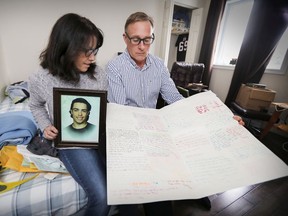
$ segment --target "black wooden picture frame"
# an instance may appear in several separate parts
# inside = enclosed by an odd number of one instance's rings
[[[54,125],[59,131],[57,138],[54,141],[55,147],[61,148],[70,147],[85,147],[98,149],[101,143],[105,144],[106,128],[107,93],[107,91],[97,90],[89,90],[69,88],[53,88],[53,101],[54,121]],[[86,125],[85,127],[81,128],[76,125]]]

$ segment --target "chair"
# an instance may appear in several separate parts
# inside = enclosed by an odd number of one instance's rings
[[[198,63],[178,62],[174,62],[171,69],[170,74],[170,76],[174,82],[178,90],[184,97],[188,97],[192,95],[200,92],[204,90],[204,89],[208,87],[202,84],[202,79],[205,67],[206,66],[202,63]],[[156,107],[157,109],[161,108],[166,105],[160,94],[159,95]]]
[[[176,86],[180,94],[184,97],[185,97],[185,98],[190,96],[189,90],[184,88],[180,86]]]
[[[189,90],[189,95],[192,95],[200,92],[204,89],[208,87],[202,84],[202,79],[205,67],[206,66],[202,63],[198,63],[178,62],[174,62],[171,69],[170,75],[180,93],[182,89],[179,90],[179,87]]]
[[[280,130],[286,132],[288,132],[288,126],[286,120],[285,121],[281,123],[280,115],[284,112],[288,110],[288,103],[282,103],[272,102],[273,107],[274,105],[274,110],[272,114],[271,113],[271,117],[261,133],[260,139],[263,139],[268,133],[273,126],[274,126]],[[287,119],[288,117],[288,112],[286,118]]]
[[[174,62],[172,66],[170,74],[171,74],[171,78],[172,78],[176,85],[176,86],[180,86],[184,87],[188,86],[189,83],[200,83],[202,82],[202,78],[205,67],[203,63],[196,63],[178,62]]]

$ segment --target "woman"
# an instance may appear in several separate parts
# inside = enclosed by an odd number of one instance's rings
[[[53,140],[57,137],[59,128],[55,128],[53,124],[53,87],[69,88],[103,90],[107,89],[106,75],[95,63],[95,57],[99,49],[103,43],[103,35],[101,30],[99,29],[89,20],[76,14],[69,13],[58,19],[52,30],[47,48],[41,53],[40,58],[41,66],[38,71],[29,77],[30,103],[30,108],[34,117],[38,124],[45,138],[49,140]],[[98,150],[81,148],[67,149],[59,149],[59,157],[75,180],[82,186],[86,193],[88,198],[88,202],[85,211],[85,215],[104,216],[108,215],[109,209],[107,202],[107,194],[105,166],[102,156]]]

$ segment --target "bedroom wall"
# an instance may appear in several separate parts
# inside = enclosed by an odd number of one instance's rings
[[[5,81],[1,78],[0,85],[0,90],[2,91],[6,84],[27,79],[30,74],[37,69],[39,62],[38,58],[41,51],[45,48],[51,28],[59,17],[68,12],[73,12],[87,17],[103,30],[104,34],[104,44],[97,56],[97,62],[100,66],[104,67],[109,60],[119,52],[125,50],[125,45],[122,38],[123,28],[125,21],[129,14],[138,11],[144,11],[153,17],[155,22],[155,33],[156,39],[154,43],[151,47],[151,53],[157,55],[162,58],[161,48],[164,35],[162,34],[163,28],[163,20],[166,1],[168,6],[172,2],[179,2],[186,5],[192,5],[196,7],[203,4],[203,0],[146,0],[145,1],[139,0],[80,0],[53,0],[49,1],[45,0],[25,0],[21,1],[1,0],[0,5],[0,68],[1,77],[5,77]],[[0,94],[0,101],[1,99],[3,94]]]
[[[103,66],[120,51],[125,50],[125,44],[122,38],[123,27],[127,17],[132,13],[138,11],[144,11],[153,17],[155,21],[155,34],[157,39],[151,48],[151,53],[158,54],[160,47],[162,26],[165,0],[147,0],[143,1],[139,0],[134,0],[132,4],[130,0],[108,0],[104,1],[100,0],[62,0],[58,1],[54,0],[50,1],[44,0],[26,0],[22,1],[0,0],[0,61],[1,77],[6,79],[1,79],[0,84],[1,93],[6,84],[27,79],[30,74],[37,69],[39,62],[38,57],[40,53],[46,45],[52,27],[58,18],[64,14],[69,12],[73,12],[87,17],[103,30],[104,34],[104,44],[97,56],[97,60],[99,65]]]
[[[165,5],[165,0],[133,0],[81,0],[53,0],[49,1],[45,0],[26,0],[20,1],[0,0],[0,93],[0,101],[2,100],[4,89],[7,84],[21,80],[25,80],[31,73],[37,69],[39,63],[38,58],[40,53],[46,45],[50,31],[56,20],[65,13],[70,12],[78,13],[87,17],[103,30],[104,34],[104,44],[97,56],[98,64],[103,66],[120,51],[125,50],[125,45],[122,38],[123,26],[128,15],[134,11],[141,10],[154,17],[156,26],[155,31],[156,39],[151,48],[151,53],[163,57],[161,51],[161,42],[163,39],[162,30]],[[210,89],[216,93],[221,100],[225,101],[233,71],[221,68],[213,68],[214,72],[211,79]],[[277,101],[288,101],[287,87],[288,79],[288,74],[286,71],[286,75],[279,75],[265,74],[261,81],[268,87],[277,91],[276,98]],[[184,5],[194,5],[196,8],[203,4],[203,0],[175,0],[174,2],[180,2]],[[169,2],[174,0],[166,0]]]
[[[2,45],[2,41],[1,34],[0,35],[0,78],[1,76],[0,81],[0,101],[2,101],[4,97],[4,93],[6,85],[8,84],[6,72],[5,67],[4,54]]]
[[[212,70],[212,74],[209,88],[224,102],[228,93],[233,74],[233,69],[229,68],[221,67],[214,67]],[[261,84],[265,84],[267,88],[271,89],[277,92],[274,101],[277,102],[288,102],[287,86],[288,80],[288,69],[287,67],[286,73],[282,75],[278,74],[273,74],[265,73],[260,81]]]

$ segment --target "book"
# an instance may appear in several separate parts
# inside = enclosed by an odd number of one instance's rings
[[[243,126],[233,119],[233,114],[227,106],[211,91],[207,91],[189,97],[159,109],[139,108],[109,103],[107,107],[106,132],[107,138],[107,172],[108,204],[133,204],[169,200],[196,199],[236,188],[259,183],[286,176],[288,175],[288,166],[257,139]]]

